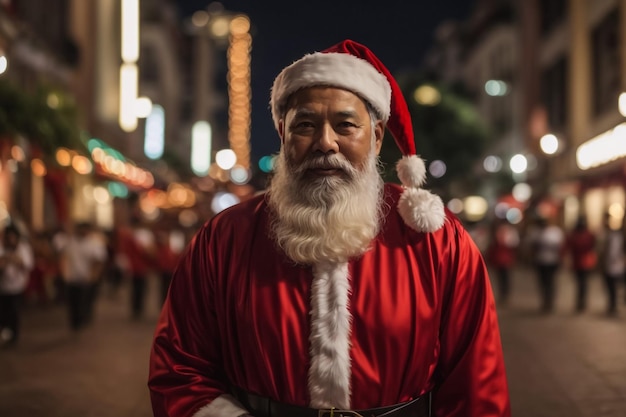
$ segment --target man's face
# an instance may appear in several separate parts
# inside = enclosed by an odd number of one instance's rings
[[[374,145],[376,156],[380,150],[384,129],[382,121],[376,121],[373,132],[369,113],[364,102],[356,95],[346,90],[329,87],[313,87],[301,90],[293,94],[289,99],[285,116],[279,123],[279,132],[288,163],[292,167],[298,167],[308,158],[327,155],[340,154],[357,170],[362,170]],[[318,166],[307,170],[307,175],[319,178],[346,175],[343,171],[334,167]],[[374,133],[375,141],[371,141]]]

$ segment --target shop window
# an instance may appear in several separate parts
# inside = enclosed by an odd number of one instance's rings
[[[547,118],[549,129],[554,130],[560,130],[564,128],[567,120],[567,104],[568,100],[567,95],[568,61],[566,57],[561,57],[552,65],[543,71],[541,77],[541,87],[542,101],[547,113]]]
[[[540,0],[539,2],[540,24],[541,34],[545,35],[551,31],[556,26],[564,21],[567,10],[567,0]]]
[[[593,51],[592,69],[593,73],[593,106],[594,116],[616,107],[620,90],[620,75],[619,30],[619,18],[617,10],[613,10],[593,29],[591,42]]]

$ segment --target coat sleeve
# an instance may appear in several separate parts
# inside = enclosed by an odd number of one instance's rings
[[[487,271],[481,254],[465,230],[458,223],[448,246],[449,256],[445,262],[442,295],[443,308],[440,335],[440,359],[436,372],[437,387],[433,394],[433,416],[438,417],[510,417],[509,395],[495,305]]]
[[[228,385],[223,369],[213,287],[214,279],[212,272],[216,254],[212,252],[210,225],[196,235],[182,257],[173,275],[169,293],[163,307],[156,327],[150,355],[148,384],[154,417],[235,417],[247,411],[232,397],[228,393]]]

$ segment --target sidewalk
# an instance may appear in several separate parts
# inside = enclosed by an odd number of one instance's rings
[[[130,304],[127,294],[123,293],[115,301],[102,294],[97,305],[93,324],[77,335],[70,331],[64,307],[58,305],[46,307],[28,307],[23,318],[22,339],[17,347],[0,351],[0,417],[152,417],[147,386],[148,358],[152,335],[157,315],[156,297],[150,295],[156,291],[151,290],[145,319],[137,321],[130,320]]]
[[[539,299],[534,276],[530,270],[516,270],[513,279],[513,302],[509,307],[500,309],[499,317],[512,404],[512,415],[516,417],[621,417],[626,416],[626,309],[623,292],[619,299],[620,314],[616,317],[608,317],[604,314],[606,309],[604,290],[600,276],[593,276],[590,281],[588,310],[581,314],[574,313],[575,288],[573,276],[562,272],[558,278],[556,310],[552,315],[539,314]]]
[[[100,298],[92,327],[75,336],[68,328],[64,309],[60,306],[42,308],[28,307],[23,318],[22,340],[15,349],[0,351],[0,417],[151,417],[148,389],[146,385],[150,344],[158,310],[156,281],[150,281],[146,318],[141,321],[130,321],[128,296],[123,293],[117,301],[104,296]],[[621,313],[615,318],[604,317],[604,295],[599,276],[590,282],[590,305],[588,311],[578,315],[573,313],[574,290],[571,277],[565,273],[559,277],[558,300],[553,315],[537,314],[539,304],[532,271],[518,270],[513,274],[512,305],[500,309],[500,323],[514,417],[626,417],[626,305],[620,303]]]

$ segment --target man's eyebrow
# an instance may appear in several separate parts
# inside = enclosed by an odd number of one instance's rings
[[[315,112],[309,109],[303,108],[298,108],[295,113],[294,118],[309,117],[314,115],[316,113]]]
[[[335,115],[344,118],[354,118],[358,117],[358,113],[354,110],[343,110],[336,112]]]

